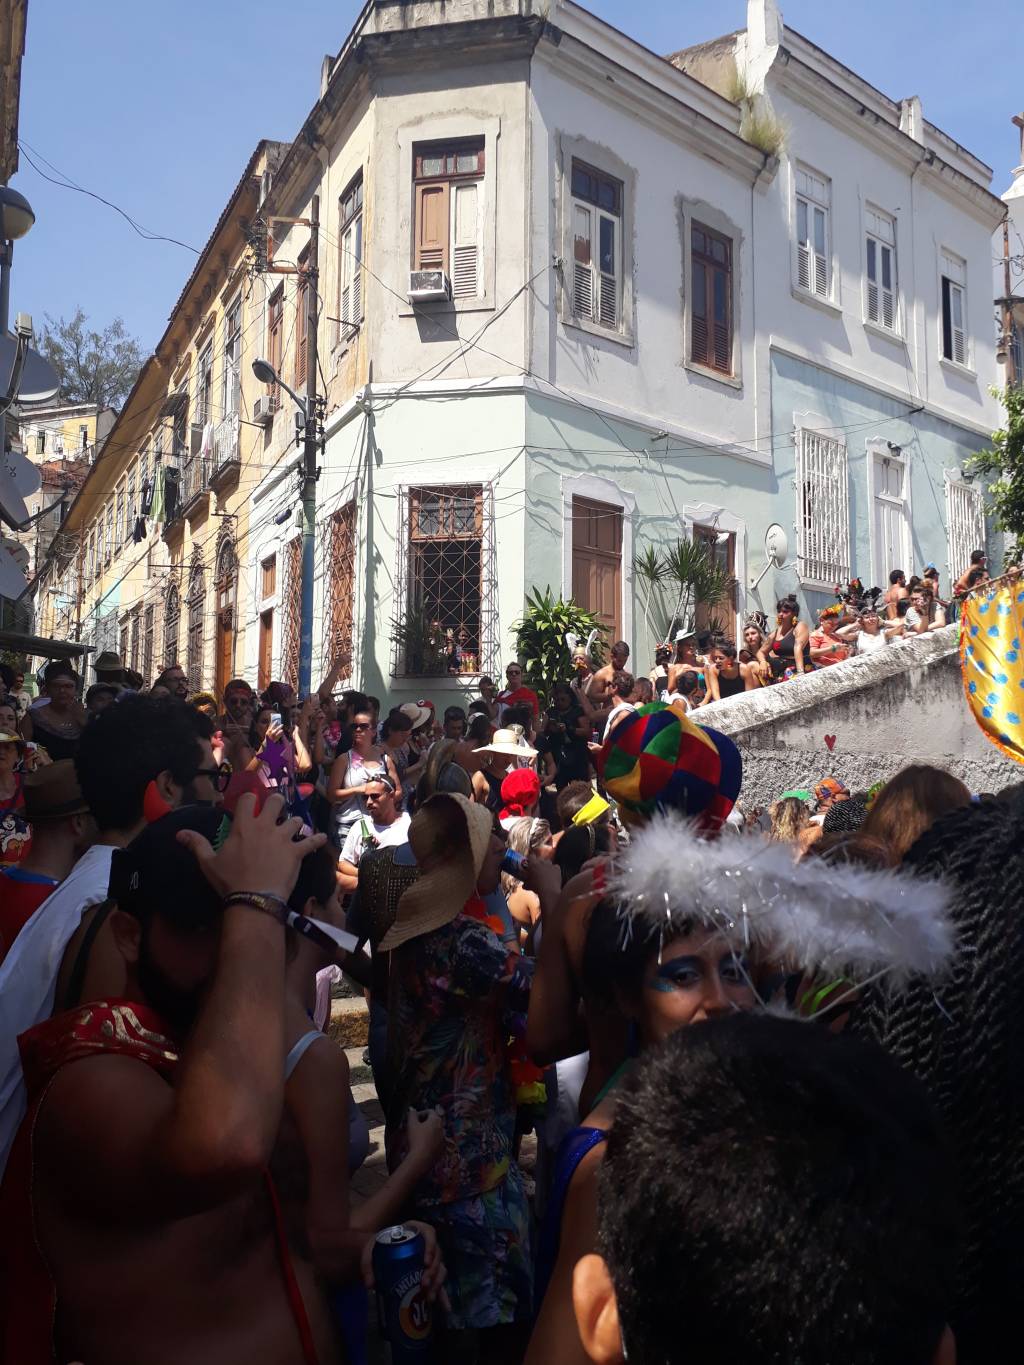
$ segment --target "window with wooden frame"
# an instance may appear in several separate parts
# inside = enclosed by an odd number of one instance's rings
[[[272,555],[261,562],[261,599],[265,599],[274,595],[276,590],[276,555]]]
[[[340,677],[349,676],[352,667],[356,549],[356,504],[354,499],[332,515],[328,524],[327,552],[324,576],[325,589],[328,595],[325,611],[324,655],[326,668],[340,668]]]
[[[140,649],[141,645],[141,628],[142,622],[141,609],[137,608],[133,612],[131,618],[130,643],[130,667],[133,671],[138,672],[141,659]]]
[[[969,353],[966,317],[966,262],[949,252],[943,251],[941,255],[941,330],[942,354],[945,359],[964,366],[969,365]]]
[[[104,522],[104,547],[103,560],[104,566],[110,564],[114,551],[114,504],[112,500],[107,504]]]
[[[415,204],[413,270],[441,269],[450,277],[453,299],[479,297],[482,268],[482,235],[484,143],[483,137],[447,142],[417,144],[414,148],[414,182]]]
[[[154,658],[155,634],[155,604],[151,603],[145,607],[143,629],[142,660],[142,672],[144,684],[148,686],[151,682]]]
[[[831,183],[829,179],[805,168],[797,167],[796,174],[796,283],[799,288],[823,298],[830,298],[832,290],[830,240]]]
[[[283,345],[283,319],[284,301],[283,286],[279,286],[270,296],[268,304],[267,360],[276,373],[280,375]],[[267,389],[271,411],[276,412],[280,406],[280,394],[278,384],[268,384]]]
[[[188,609],[186,673],[191,691],[199,690],[202,686],[204,661],[204,618],[206,593],[204,572],[201,564],[197,563],[193,567],[190,575],[187,604]]]
[[[363,174],[360,170],[339,199],[339,233],[340,249],[339,272],[339,312],[340,326],[339,339],[344,341],[361,322],[363,317],[362,253],[363,247]]]
[[[124,481],[117,488],[116,501],[116,507],[114,527],[115,539],[115,547],[122,545],[126,539],[125,488]]]
[[[733,371],[732,298],[732,242],[727,238],[695,222],[691,226],[691,362],[731,375]]]
[[[130,637],[129,622],[126,618],[120,627],[119,646],[119,654],[123,665],[130,666],[129,661]]]
[[[722,634],[731,640],[735,640],[738,583],[735,576],[736,556],[736,536],[734,532],[723,531],[712,525],[693,524],[692,541],[705,547],[712,563],[723,573],[729,576],[731,583],[728,599],[724,602],[711,605],[698,600],[695,608],[694,627],[698,632],[711,631]]]
[[[571,205],[573,250],[571,311],[574,316],[619,331],[621,319],[623,183],[574,158],[571,172]]]
[[[163,668],[173,667],[178,661],[178,652],[180,617],[180,595],[177,585],[172,583],[168,589],[165,601],[163,653]]]
[[[308,247],[302,251],[297,261],[298,268],[296,302],[294,379],[296,388],[306,383],[309,348],[309,325],[310,283],[308,271]]]
[[[264,690],[272,679],[274,632],[274,607],[264,605],[259,615],[258,637],[257,681],[260,690]],[[260,562],[260,600],[262,605],[268,599],[273,598],[276,592],[276,555],[272,554]]]
[[[865,212],[866,219],[865,260],[865,319],[894,333],[898,329],[896,254],[896,226],[892,217],[868,207]]]
[[[197,425],[202,426],[213,420],[213,346],[211,341],[203,350],[199,357],[197,369],[198,379],[194,420]]]
[[[242,298],[240,293],[227,310],[224,319],[220,417],[224,418],[239,411],[240,405],[241,326]]]
[[[485,544],[484,491],[480,485],[429,486],[408,489],[408,521],[406,601],[403,636],[396,663],[396,672],[415,674],[472,674],[479,673],[486,600],[493,589],[492,553]]]
[[[127,478],[126,493],[126,541],[133,540],[135,521],[137,514],[137,507],[135,493],[135,470],[134,465]]]
[[[281,679],[297,691],[300,653],[301,619],[302,565],[301,537],[296,536],[284,546],[284,573],[281,654]]]

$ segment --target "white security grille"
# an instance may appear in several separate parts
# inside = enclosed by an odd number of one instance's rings
[[[842,441],[807,429],[799,429],[796,442],[796,518],[799,570],[802,579],[830,585],[847,582],[850,572],[850,544],[847,457],[846,446]]]
[[[984,501],[981,491],[968,483],[947,477],[945,484],[949,567],[951,582],[955,582],[968,568],[972,551],[985,547]]]

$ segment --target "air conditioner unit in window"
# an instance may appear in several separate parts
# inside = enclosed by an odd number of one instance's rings
[[[265,426],[269,425],[280,405],[280,400],[272,395],[264,394],[256,397],[253,402],[252,419],[255,423]]]
[[[446,272],[440,269],[410,271],[408,298],[411,303],[434,301],[449,301],[452,297],[451,283]]]

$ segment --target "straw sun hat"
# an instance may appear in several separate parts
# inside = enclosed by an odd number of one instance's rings
[[[521,740],[522,731],[521,727],[496,730],[490,742],[486,745],[472,751],[477,754],[497,754],[521,758],[531,758],[536,757],[538,751]]]
[[[473,894],[489,845],[493,824],[491,811],[457,793],[438,793],[423,804],[414,816],[409,829],[409,841],[421,866],[434,854],[442,853],[455,842],[457,855],[422,873],[418,880],[404,892],[398,902],[396,919],[378,946],[381,951],[389,951],[412,939],[444,926],[456,917]]]

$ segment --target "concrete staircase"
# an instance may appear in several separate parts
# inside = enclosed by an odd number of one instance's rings
[[[856,790],[887,779],[911,762],[929,763],[952,771],[974,791],[996,791],[1024,778],[1024,771],[987,740],[968,708],[962,687],[958,648],[959,625],[902,640],[874,654],[856,657],[775,686],[747,692],[701,707],[692,718],[730,736],[740,748],[744,763],[742,798],[745,806],[765,806],[788,788],[809,787],[831,773]],[[835,737],[831,750],[825,738]]]

